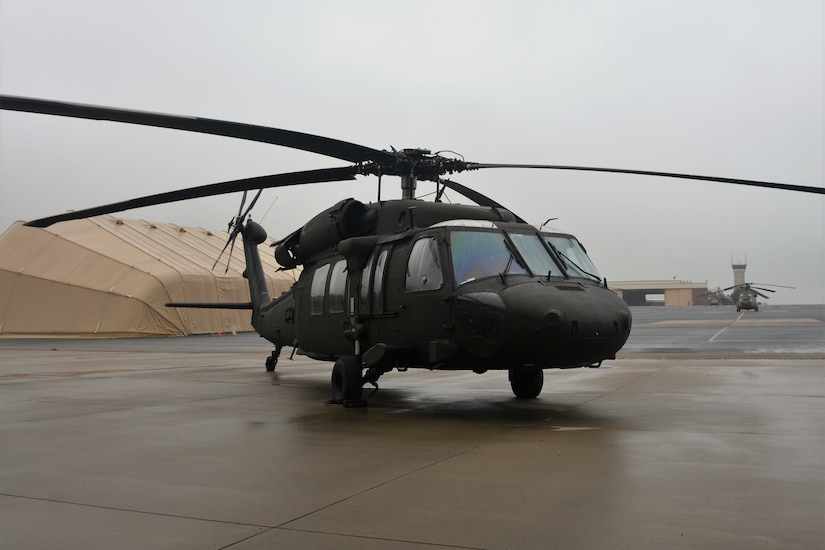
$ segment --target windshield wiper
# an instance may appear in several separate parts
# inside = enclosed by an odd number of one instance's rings
[[[506,283],[506,278],[512,266],[514,260],[523,268],[525,267],[522,263],[518,258],[506,238],[503,241],[506,248],[509,253],[509,257],[505,268],[503,272],[499,273],[502,283]]]
[[[601,283],[601,277],[598,276],[587,271],[581,267],[564,254],[559,251],[559,255],[562,257],[580,272],[592,278],[598,283]]]
[[[548,243],[555,253],[567,263],[568,263],[581,273],[590,277],[597,283],[601,283],[602,279],[598,276],[587,271],[581,267],[572,260],[566,255],[558,250],[555,246],[548,242]],[[567,265],[563,266],[567,268]]]

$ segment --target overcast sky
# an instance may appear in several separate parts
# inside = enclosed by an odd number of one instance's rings
[[[415,147],[455,151],[474,162],[567,164],[676,172],[825,186],[822,0],[420,1],[115,1],[0,0],[0,93],[247,122],[324,135],[380,149]],[[747,281],[798,287],[779,290],[770,303],[825,303],[825,197],[817,195],[640,176],[520,170],[489,170],[462,174],[453,179],[478,189],[534,224],[556,216],[555,225],[578,236],[607,280],[674,279],[707,283],[711,288],[732,286],[731,260],[748,260]],[[0,232],[15,222],[179,188],[253,176],[341,165],[347,162],[272,146],[183,132],[3,111],[0,115]],[[252,215],[274,236],[283,236],[340,199],[376,200],[376,180],[362,177],[355,183],[334,183],[266,191]],[[122,213],[126,216],[223,230],[241,198],[229,195]],[[384,199],[397,186],[385,180]]]

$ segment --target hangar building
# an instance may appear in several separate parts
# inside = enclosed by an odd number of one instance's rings
[[[213,272],[212,267],[229,237],[225,232],[115,217],[107,215],[56,224],[44,229],[24,226],[22,221],[15,223],[0,238],[0,337],[124,337],[201,334],[252,330],[250,310],[240,310],[167,308],[164,304],[170,301],[195,302],[249,302],[248,284],[242,276],[244,266],[242,248],[239,240],[226,274],[227,251]],[[291,287],[295,276],[293,272],[279,271],[268,240],[259,246],[271,296],[277,296]]]
[[[685,306],[704,304],[709,304],[709,297],[697,298],[699,296],[708,293],[707,282],[697,283],[674,280],[652,280],[648,281],[611,281],[608,286],[621,297],[631,306],[646,305]]]

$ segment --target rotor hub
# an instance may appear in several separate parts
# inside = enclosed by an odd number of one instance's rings
[[[359,174],[364,175],[375,175],[379,176],[386,175],[425,181],[438,181],[441,176],[464,171],[470,168],[467,162],[461,159],[450,158],[437,154],[432,154],[428,149],[403,149],[405,150],[388,152],[393,157],[389,160],[371,161],[359,165]],[[402,181],[402,189],[405,185]]]

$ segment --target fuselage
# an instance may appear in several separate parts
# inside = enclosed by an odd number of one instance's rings
[[[737,303],[737,311],[744,310],[754,310],[758,311],[758,302],[755,295],[752,295],[749,291],[745,290],[740,295],[739,299]]]
[[[593,365],[614,356],[630,335],[631,313],[625,302],[605,286],[577,239],[570,234],[541,232],[532,226],[510,220],[463,220],[442,221],[423,228],[414,226],[386,235],[362,235],[340,240],[329,252],[305,261],[301,276],[290,292],[265,306],[252,320],[261,334],[279,346],[292,345],[311,357],[331,360],[352,355],[362,357],[364,366],[384,370],[412,367],[467,370],[561,368]]]

